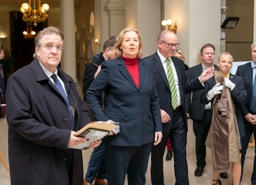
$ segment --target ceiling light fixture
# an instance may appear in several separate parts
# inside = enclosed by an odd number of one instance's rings
[[[28,3],[23,3],[20,8],[20,10],[23,14],[23,18],[22,16],[23,21],[28,22],[33,22],[33,25],[36,26],[37,26],[39,22],[45,22],[48,17],[47,11],[48,11],[50,7],[49,6],[48,4],[43,4],[41,7],[41,0],[33,0],[33,4],[31,1],[32,0],[28,0]]]

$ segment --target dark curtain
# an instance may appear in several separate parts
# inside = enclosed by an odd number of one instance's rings
[[[22,20],[22,13],[17,11],[14,11],[10,12],[10,22],[11,50],[11,54],[13,66],[13,72],[26,65],[33,61],[33,54],[35,50],[34,41],[34,39],[25,39],[23,35],[23,31],[27,29],[27,23]],[[36,33],[41,30],[48,25],[48,24],[47,20],[46,22],[40,23],[35,27],[32,23],[32,30],[36,31]]]

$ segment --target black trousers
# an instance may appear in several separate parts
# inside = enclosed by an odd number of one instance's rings
[[[193,120],[193,129],[195,136],[195,143],[196,157],[196,161],[197,167],[199,167],[204,168],[206,164],[205,157],[206,159],[206,147],[205,142],[211,125],[211,121],[212,111],[210,110],[205,110],[204,113],[202,120]]]
[[[242,181],[243,172],[243,168],[245,160],[246,153],[250,139],[253,133],[254,139],[256,142],[256,125],[253,125],[245,120],[244,119],[245,127],[245,136],[242,140],[242,153],[241,160],[242,170],[241,179]],[[252,171],[251,180],[252,184],[256,184],[256,147],[254,153],[255,153],[254,158],[254,162]]]
[[[164,185],[163,164],[163,157],[167,140],[170,137],[172,144],[174,156],[174,168],[176,181],[175,185],[189,185],[188,173],[188,169],[186,155],[187,133],[183,115],[183,110],[184,109],[180,108],[173,112],[172,125],[171,130],[168,132],[163,132],[163,138],[161,142],[161,143],[156,146],[153,146],[151,152],[151,180],[153,185]]]
[[[107,163],[108,161],[107,170],[107,176],[108,184],[111,185],[124,185],[126,175],[127,173],[128,185],[145,185],[146,181],[146,177],[145,176],[147,169],[148,164],[148,160],[150,153],[152,145],[152,143],[148,143],[150,144],[145,144],[141,146],[115,146],[105,145],[107,153]]]

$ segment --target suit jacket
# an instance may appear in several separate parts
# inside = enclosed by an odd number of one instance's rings
[[[167,123],[163,124],[163,132],[169,132],[171,128],[172,122],[173,110],[171,104],[171,100],[170,89],[166,75],[161,61],[156,51],[154,54],[145,58],[149,63],[153,63],[154,74],[157,91],[160,101],[160,109],[161,109],[167,112],[171,118],[171,120]],[[189,81],[187,79],[183,61],[176,57],[171,57],[172,60],[176,69],[177,75],[178,75],[179,87],[181,99],[181,105],[183,109],[183,114],[185,122],[186,130],[187,128],[187,120],[185,110],[185,93],[192,91],[198,90],[204,88],[198,79],[198,78],[193,79]]]
[[[246,104],[241,106],[240,108],[241,108],[242,115],[245,116],[249,113],[251,113],[250,107],[251,103],[253,86],[253,70],[251,66],[251,62],[249,62],[243,65],[239,66],[238,66],[237,70],[236,75],[243,77],[245,85],[245,88],[247,92],[247,100]]]
[[[159,104],[159,99],[157,95],[153,76],[152,65],[139,58],[139,87],[136,86],[131,76],[126,67],[122,58],[112,60],[104,61],[102,65],[101,71],[91,84],[86,94],[87,98],[87,102],[96,120],[105,121],[110,119],[120,124],[120,131],[117,135],[105,137],[103,141],[107,144],[115,146],[138,146],[149,143],[153,143],[154,135],[155,131],[162,131]],[[105,112],[102,111],[101,105],[99,100],[103,91],[105,92],[105,97],[104,102],[105,108]]]
[[[72,166],[72,185],[83,185],[83,168],[82,155],[81,151],[68,149],[68,144],[70,137],[70,133],[72,129],[72,121],[66,103],[64,99],[57,89],[44,72],[36,58],[32,63],[22,68],[10,76],[8,80],[7,93],[7,113],[9,130],[8,135],[9,160],[11,176],[11,184],[16,185],[20,184],[41,185],[57,185],[55,184],[69,185],[66,167],[66,156],[73,151],[73,161],[69,161]],[[89,122],[88,110],[86,110],[83,102],[77,93],[75,84],[71,77],[66,74],[58,67],[58,74],[64,83],[70,104],[75,108],[76,128],[79,129]]]
[[[200,102],[200,97],[201,95],[204,91],[204,89],[190,93],[186,94],[186,103],[187,101],[186,107],[186,111],[189,112],[190,118],[194,120],[200,120],[202,119],[204,115],[205,105]],[[189,80],[196,78],[201,75],[202,71],[203,72],[202,68],[202,64],[201,63],[197,65],[188,69],[187,74],[188,81]],[[218,69],[218,68],[215,64],[213,68]]]
[[[87,67],[86,67],[84,71],[83,82],[83,88],[84,100],[86,100],[86,92],[89,87],[94,79],[94,75],[97,70],[98,66],[100,66],[105,59],[103,56],[103,53],[99,53],[101,54],[96,55],[91,63],[89,63]]]
[[[244,81],[242,77],[236,75],[230,74],[229,79],[235,84],[235,88],[231,91],[231,97],[234,103],[236,112],[236,116],[239,130],[241,138],[245,136],[244,124],[243,117],[240,110],[240,106],[242,106],[246,103],[247,97],[247,93],[245,89]],[[207,99],[207,95],[208,91],[212,89],[212,87],[216,84],[214,76],[206,82],[204,91],[201,95],[200,99],[201,103],[206,104],[210,101]]]

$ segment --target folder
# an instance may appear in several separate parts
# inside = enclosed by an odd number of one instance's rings
[[[86,137],[86,139],[84,143],[81,143],[77,145],[69,146],[69,148],[76,149],[85,150],[89,148],[90,147],[90,143],[97,140],[101,140],[101,139],[109,134],[111,130],[115,130],[118,132],[120,131],[118,122],[116,122],[113,124],[108,123],[101,121],[96,121],[88,123],[86,126],[85,126],[76,132],[74,135],[78,137]]]

